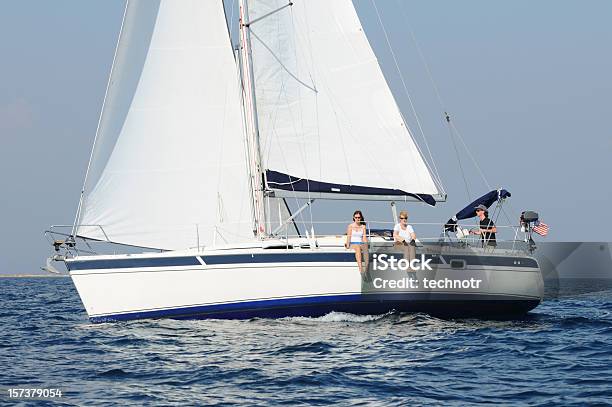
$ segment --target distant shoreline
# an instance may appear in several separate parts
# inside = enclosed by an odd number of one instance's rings
[[[70,276],[67,274],[56,274],[58,275],[50,274],[0,274],[0,278],[65,278]]]

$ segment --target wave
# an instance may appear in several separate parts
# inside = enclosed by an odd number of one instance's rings
[[[115,368],[97,374],[96,376],[100,377],[115,378],[121,378],[129,376],[131,374],[126,371],[120,368]]]
[[[318,355],[331,353],[331,351],[335,346],[326,342],[318,341],[316,342],[310,342],[298,344],[293,345],[285,346],[272,353],[279,354],[308,353],[318,354]]]
[[[318,317],[291,317],[283,318],[280,320],[299,322],[309,322],[313,321],[320,322],[329,322],[333,323],[342,322],[348,322],[363,323],[381,320],[395,314],[395,312],[391,312],[379,315],[361,315],[342,312],[337,312],[333,311],[325,315]]]
[[[511,320],[441,319],[424,314],[394,313],[371,315],[332,312],[318,318],[296,317],[280,319],[228,320],[151,320],[98,324],[88,323],[75,290],[70,291],[65,300],[46,309],[36,295],[56,295],[54,287],[44,280],[24,284],[4,284],[5,295],[0,295],[3,335],[0,341],[0,366],[10,366],[0,379],[0,385],[60,385],[71,391],[77,405],[95,405],[104,400],[113,405],[173,404],[182,405],[234,404],[341,405],[377,404],[400,405],[459,405],[485,403],[490,405],[545,404],[605,405],[609,401],[612,372],[609,355],[612,345],[612,296],[610,292],[545,301],[526,317]]]

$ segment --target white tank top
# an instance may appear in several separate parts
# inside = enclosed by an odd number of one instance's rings
[[[364,242],[362,242],[363,236],[363,231],[361,228],[357,230],[353,229],[352,228],[351,239],[351,243],[354,244],[360,244]]]

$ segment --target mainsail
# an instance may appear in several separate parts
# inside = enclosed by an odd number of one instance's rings
[[[431,204],[442,197],[441,187],[437,185],[404,122],[361,25],[351,0],[248,0],[248,27],[250,31],[261,153],[268,188],[276,191],[276,196],[377,199],[402,199],[423,200]]]
[[[244,134],[240,100],[240,86],[223,8],[222,1],[182,0],[178,1],[130,0],[127,7],[91,163],[92,167],[86,185],[79,224],[102,226],[78,226],[77,234],[85,237],[154,248],[175,249],[226,242],[238,242],[254,238],[244,147]]]
[[[350,199],[413,199],[433,204],[444,197],[403,120],[350,0],[245,0],[250,7],[243,29],[248,29],[250,47],[247,56],[248,80],[240,82],[221,0],[129,0],[127,5],[77,220],[76,234],[83,237],[152,248],[173,249],[248,241],[264,231],[279,230],[291,214],[283,197]],[[243,110],[243,92],[254,92]],[[292,221],[285,233],[300,233]]]

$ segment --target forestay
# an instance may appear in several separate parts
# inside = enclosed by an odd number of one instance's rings
[[[336,198],[389,199],[414,198],[435,204],[432,195],[439,199],[440,191],[402,118],[361,25],[351,0],[294,0],[290,7],[287,0],[249,0],[249,11],[256,98],[262,159],[266,172],[268,187],[277,191],[277,196],[303,196]]]
[[[109,239],[115,242],[155,248],[178,249],[224,242],[239,242],[253,238],[252,221],[246,169],[238,77],[221,1],[182,0],[178,1],[129,0],[94,151],[79,223],[83,225],[101,225]],[[106,238],[98,227],[80,226],[77,231],[78,235],[96,239]]]

